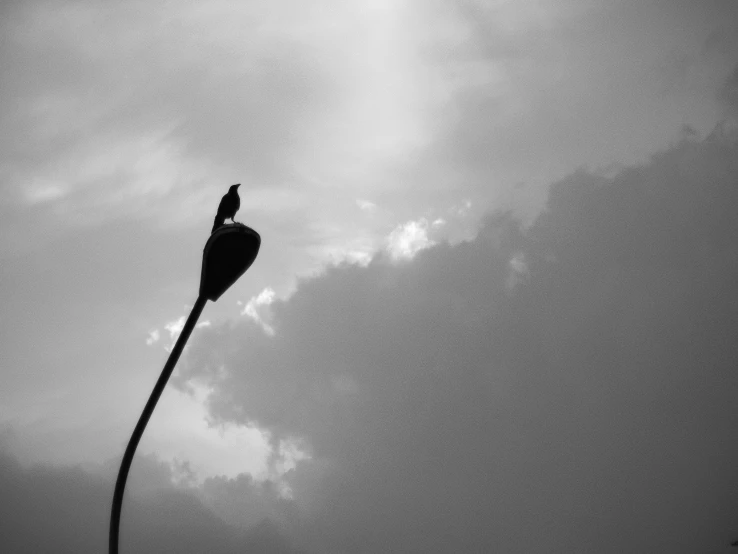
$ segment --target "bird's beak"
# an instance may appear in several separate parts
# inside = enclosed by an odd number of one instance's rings
[[[240,185],[241,184],[239,184],[234,185],[236,186],[237,189]]]

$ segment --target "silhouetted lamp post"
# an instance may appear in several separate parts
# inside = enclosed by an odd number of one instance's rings
[[[116,482],[111,513],[109,536],[109,554],[117,554],[121,508],[126,481],[135,451],[153,411],[192,331],[207,301],[216,301],[252,264],[258,253],[261,240],[259,234],[243,224],[237,223],[222,226],[212,233],[204,248],[199,295],[166,363],[132,434],[124,454]]]

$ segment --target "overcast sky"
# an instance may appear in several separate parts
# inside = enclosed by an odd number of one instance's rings
[[[333,0],[82,2],[4,2],[0,8],[0,452],[0,542],[3,552],[103,552],[113,483],[125,444],[196,296],[202,251],[220,198],[232,183],[242,183],[239,219],[262,234],[262,250],[250,271],[215,304],[209,302],[139,447],[123,509],[123,552],[301,553],[602,552],[721,554],[738,538],[738,283],[738,3],[730,0],[560,0]]]

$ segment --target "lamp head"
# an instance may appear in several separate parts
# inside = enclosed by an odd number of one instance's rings
[[[199,295],[215,302],[252,264],[258,253],[261,241],[260,235],[252,229],[240,223],[221,226],[211,235],[204,248]],[[239,185],[234,185],[230,188],[234,190]]]

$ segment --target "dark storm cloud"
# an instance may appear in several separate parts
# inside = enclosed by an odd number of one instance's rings
[[[738,65],[737,63],[732,73],[726,80],[719,94],[720,99],[726,104],[733,117],[738,117]]]
[[[292,533],[319,551],[364,552],[698,552],[725,547],[735,532],[738,515],[737,446],[732,437],[738,424],[736,363],[738,243],[738,136],[720,127],[703,141],[685,140],[642,165],[625,169],[609,180],[581,171],[553,185],[545,212],[526,230],[508,215],[490,217],[472,242],[429,248],[409,263],[393,264],[379,256],[367,268],[341,267],[301,284],[291,299],[271,304],[274,338],[252,322],[208,329],[192,347],[184,377],[203,379],[216,387],[209,407],[217,419],[258,422],[279,437],[301,438],[314,459],[295,468],[289,480],[304,521]]]
[[[63,552],[78,554],[96,554],[106,550],[113,472],[94,473],[75,467],[36,466],[25,469],[5,452],[0,452],[0,545],[6,554]],[[282,554],[296,553],[274,524],[267,520],[252,522],[241,518],[237,527],[228,525],[206,506],[199,489],[172,486],[172,468],[151,457],[137,457],[132,471],[122,517],[121,534],[121,552],[158,553],[162,552],[231,554],[247,552]],[[241,479],[239,503],[244,506],[259,488],[250,481]],[[208,490],[207,500],[219,503],[220,491]]]

